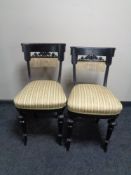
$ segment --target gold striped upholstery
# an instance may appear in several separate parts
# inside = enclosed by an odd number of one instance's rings
[[[72,90],[68,100],[68,107],[69,111],[77,113],[85,114],[98,115],[114,115],[119,114],[122,109],[122,106],[119,100],[112,94],[110,90],[103,86],[92,84],[81,84],[74,86],[74,88]]]
[[[30,65],[32,68],[36,68],[47,67],[57,67],[59,63],[58,58],[31,58]]]
[[[62,86],[58,82],[49,80],[36,80],[38,81],[33,81],[26,85],[18,94],[14,99],[15,106],[18,108],[22,109],[45,110],[54,109],[58,109],[63,108],[66,104],[66,97],[63,90]]]
[[[88,69],[90,71],[97,71],[95,72],[101,71],[101,72],[105,71],[106,66],[105,62],[92,62],[82,61],[78,61],[78,63],[76,65],[77,69],[81,69],[79,70],[83,69],[81,70]]]

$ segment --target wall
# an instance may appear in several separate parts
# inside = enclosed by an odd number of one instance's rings
[[[108,86],[122,101],[131,101],[131,70],[130,66],[131,50],[131,19],[130,21],[131,12],[130,8],[131,4],[130,0],[65,0],[24,0],[0,0],[0,71],[1,69],[0,78],[0,99],[12,99],[15,95],[24,85],[27,81],[26,63],[23,60],[23,55],[20,44],[22,42],[62,42],[67,43],[62,81],[64,88],[68,94],[70,90],[71,86],[72,74],[70,60],[70,52],[69,48],[71,45],[86,46],[115,47],[117,48],[109,76]]]

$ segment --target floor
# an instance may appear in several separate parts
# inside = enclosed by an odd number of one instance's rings
[[[108,151],[106,154],[101,147],[101,141],[105,135],[107,125],[105,120],[100,121],[98,125],[90,120],[80,123],[76,123],[73,134],[73,141],[69,152],[66,151],[64,145],[60,146],[56,143],[57,123],[56,118],[46,118],[43,116],[35,117],[28,121],[28,131],[29,133],[27,146],[24,146],[21,137],[21,131],[17,121],[17,113],[15,109],[13,104],[9,102],[0,102],[0,175],[131,175],[131,106],[125,107],[118,120],[118,124],[115,129],[110,142]]]

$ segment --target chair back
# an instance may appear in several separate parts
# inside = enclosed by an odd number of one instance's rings
[[[43,59],[47,61],[47,58],[49,61],[46,63],[50,63],[50,60],[54,60],[58,60],[59,64],[58,79],[59,83],[61,80],[62,64],[62,63],[64,59],[64,55],[66,44],[60,43],[31,43],[27,44],[23,43],[20,45],[22,46],[22,50],[24,53],[24,58],[27,63],[28,76],[30,80],[31,78],[31,69],[30,69],[33,64],[31,64],[31,62],[34,58],[35,62],[38,58],[39,62],[39,66],[43,63],[41,62]],[[55,64],[55,61],[51,63]]]
[[[78,62],[88,62],[101,63],[105,63],[106,67],[105,72],[103,85],[106,86],[107,86],[107,81],[109,69],[110,64],[111,66],[112,61],[112,57],[113,57],[115,52],[115,48],[107,48],[91,47],[71,47],[71,59],[73,66],[73,82],[75,85],[77,81],[76,74],[76,66]]]

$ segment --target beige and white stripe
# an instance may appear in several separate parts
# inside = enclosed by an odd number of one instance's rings
[[[47,67],[53,67],[53,68],[58,66],[59,64],[58,58],[31,58],[30,65],[32,68],[36,68]]]
[[[68,107],[69,111],[77,113],[85,114],[98,115],[115,115],[119,114],[122,109],[122,105],[118,99],[114,96],[110,90],[103,86],[92,84],[81,84],[74,86],[74,88],[72,90],[68,100]]]
[[[98,71],[103,72],[105,71],[106,66],[105,62],[96,62],[82,61],[78,61],[77,65],[76,66],[76,67],[79,71],[79,69],[82,70],[80,69],[84,70],[87,69],[85,70],[92,71],[100,72]]]
[[[18,94],[14,99],[15,106],[18,108],[23,109],[45,110],[54,109],[58,109],[63,108],[66,104],[66,97],[65,95],[62,87],[61,84],[55,81],[49,80],[36,80],[38,81],[33,81],[26,85]]]

